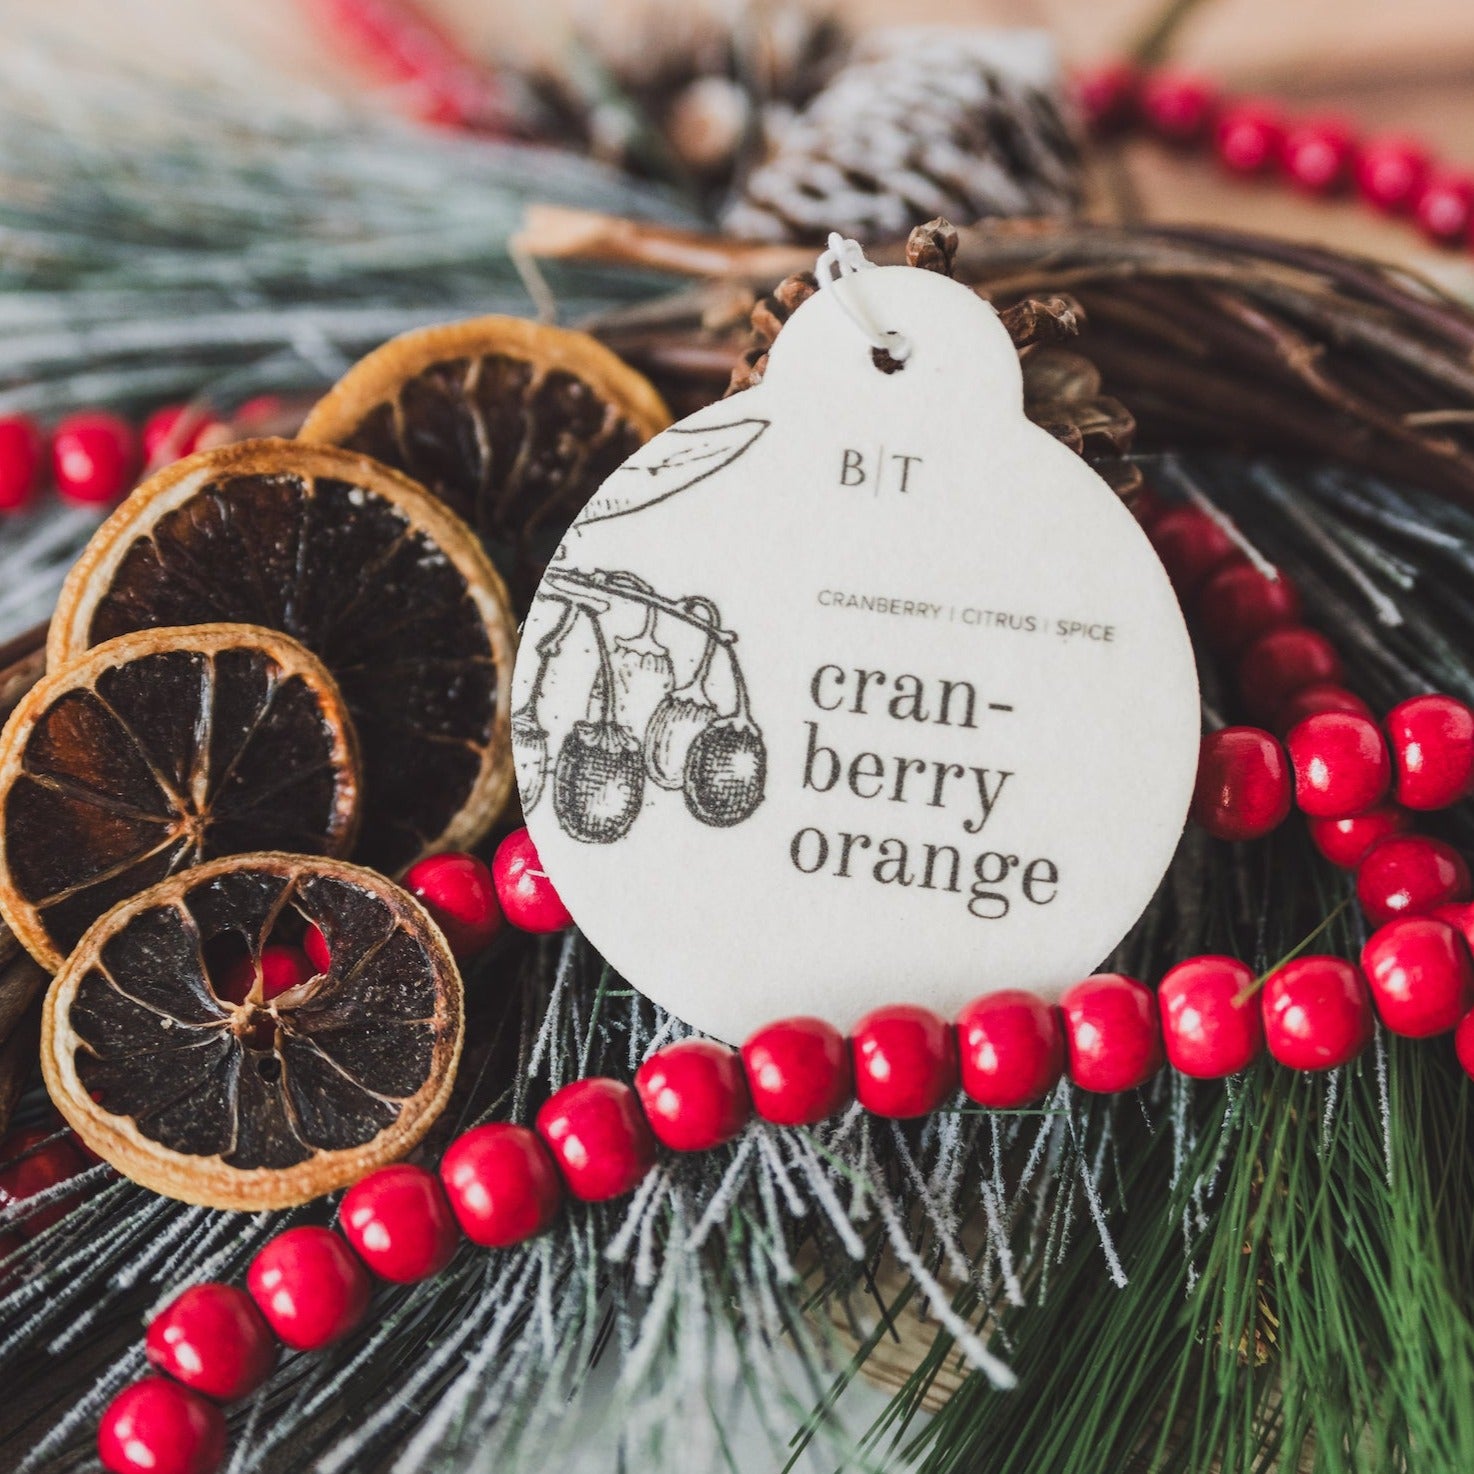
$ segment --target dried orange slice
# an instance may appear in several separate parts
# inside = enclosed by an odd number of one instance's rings
[[[300,644],[276,631],[245,625],[218,624],[140,632],[110,640],[46,677],[21,700],[0,735],[0,915],[34,958],[53,972],[93,921],[119,901],[184,868],[220,855],[272,847],[335,855],[347,854],[356,837],[359,782],[355,738],[345,704],[324,666]]]
[[[449,1099],[463,1038],[462,982],[442,935],[414,898],[379,873],[328,859],[265,853],[224,858],[172,877],[110,910],[90,928],[51,985],[43,1008],[41,1056],[50,1097],[85,1143],[136,1182],[177,1199],[219,1208],[255,1210],[288,1206],[337,1188],[413,1148]],[[212,986],[206,959],[214,943],[243,941],[255,959],[281,927],[319,926],[331,947],[330,970],[263,1002],[260,979],[242,1003],[223,1001]]]
[[[511,317],[488,316],[402,334],[360,360],[313,409],[299,433],[302,439],[351,447],[411,475],[475,527],[503,568],[525,576],[535,570],[563,530],[608,476],[639,446],[670,424],[670,413],[653,385],[587,334]]]
[[[359,454],[291,441],[261,439],[189,457],[151,476],[98,530],[62,588],[47,644],[53,666],[120,632],[159,626],[235,619],[286,631],[317,654],[336,678],[355,722],[363,760],[363,827],[356,859],[392,874],[435,849],[469,847],[490,829],[511,790],[509,697],[515,634],[504,586],[470,530],[422,487]]]

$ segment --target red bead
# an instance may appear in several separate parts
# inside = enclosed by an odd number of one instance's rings
[[[481,859],[467,853],[449,852],[427,856],[410,867],[401,883],[423,905],[444,934],[454,956],[462,961],[486,950],[505,922],[491,870]]]
[[[29,1200],[75,1177],[86,1169],[86,1163],[68,1135],[51,1128],[38,1126],[13,1131],[0,1146],[0,1210]],[[18,1220],[14,1227],[24,1235],[33,1236],[59,1221],[76,1202],[76,1197],[65,1197]]]
[[[270,944],[262,950],[260,962],[261,996],[263,1000],[270,1000],[318,975],[304,949],[283,944]],[[237,1003],[243,1002],[257,982],[257,971],[249,952],[232,957],[221,972],[215,989],[221,998]]]
[[[255,1303],[245,1291],[233,1285],[211,1282],[191,1286],[176,1297],[149,1324],[146,1339],[146,1354],[151,1366],[198,1392],[220,1401],[233,1401],[255,1390],[266,1380],[276,1360],[277,1344]]]
[[[1278,161],[1285,133],[1284,117],[1273,104],[1254,98],[1222,105],[1214,131],[1214,149],[1221,163],[1232,172],[1245,175],[1260,174]]]
[[[1338,819],[1309,819],[1308,826],[1310,836],[1317,849],[1330,863],[1344,869],[1355,869],[1367,853],[1377,844],[1392,835],[1406,833],[1411,829],[1411,817],[1404,811],[1388,803],[1359,815]]]
[[[1006,989],[982,996],[966,1006],[957,1017],[957,1030],[961,1086],[968,1097],[987,1108],[1014,1110],[1039,1101],[1061,1078],[1064,1066],[1064,1036],[1058,1011],[1035,995],[1022,990]]]
[[[1261,997],[1266,1043],[1272,1056],[1285,1066],[1308,1071],[1329,1069],[1353,1060],[1372,1039],[1375,1024],[1367,982],[1358,968],[1346,960],[1328,956],[1303,956],[1283,965],[1267,978]]]
[[[195,1392],[163,1377],[149,1376],[122,1389],[109,1404],[100,1421],[97,1442],[99,1458],[109,1474],[210,1474],[219,1467],[225,1453],[225,1420],[219,1409]]]
[[[1422,233],[1436,244],[1457,245],[1464,242],[1474,221],[1474,176],[1441,172],[1431,175],[1417,196],[1414,208],[1415,219]]]
[[[370,1300],[371,1283],[365,1267],[340,1235],[320,1226],[302,1226],[287,1230],[270,1240],[257,1254],[248,1269],[247,1284],[251,1295],[280,1340],[297,1350],[317,1350],[347,1335],[361,1320]]]
[[[946,1100],[958,1083],[956,1035],[947,1022],[926,1008],[902,1004],[872,1010],[851,1031],[851,1049],[857,1098],[867,1110],[886,1118],[905,1119],[929,1114]]]
[[[1462,702],[1447,695],[1431,694],[1405,700],[1390,710],[1385,721],[1397,774],[1395,796],[1407,808],[1423,811],[1445,808],[1469,796],[1474,789],[1474,712]]]
[[[1455,1032],[1454,1040],[1456,1056],[1461,1066],[1470,1077],[1474,1079],[1474,1013],[1469,1013],[1459,1024]]]
[[[302,940],[302,949],[318,974],[326,974],[331,968],[331,952],[323,932],[314,924],[309,924],[304,932]]]
[[[1131,1090],[1145,1083],[1161,1068],[1164,1058],[1156,998],[1150,989],[1135,979],[1119,974],[1098,974],[1068,989],[1061,999],[1070,1080],[1083,1089],[1101,1094]]]
[[[1139,87],[1138,108],[1141,118],[1152,131],[1168,141],[1182,143],[1194,141],[1204,134],[1214,114],[1218,99],[1217,89],[1202,75],[1182,70],[1164,69],[1145,76]]]
[[[705,1151],[728,1142],[745,1127],[752,1110],[739,1054],[729,1047],[705,1039],[688,1039],[661,1049],[645,1060],[634,1077],[636,1090],[654,1135],[664,1146],[677,1151]]]
[[[848,1046],[840,1033],[829,1024],[816,1018],[796,1017],[769,1024],[749,1037],[741,1051],[754,1110],[765,1120],[784,1126],[813,1125],[836,1113],[854,1097],[853,1076]]]
[[[396,1284],[414,1283],[438,1273],[453,1257],[458,1241],[456,1222],[437,1178],[427,1170],[408,1163],[396,1163],[377,1169],[350,1188],[340,1204],[338,1216],[342,1234],[373,1274]]]
[[[116,501],[128,491],[139,464],[140,448],[134,430],[122,417],[104,412],[84,412],[67,417],[55,427],[52,437],[53,475],[59,495],[78,504],[103,505]]]
[[[555,1093],[539,1110],[536,1120],[537,1131],[548,1146],[570,1192],[584,1201],[597,1202],[617,1198],[631,1191],[652,1168],[655,1161],[655,1141],[633,1088],[610,1078],[594,1077],[575,1081]]]
[[[0,416],[0,513],[18,512],[32,502],[39,487],[40,470],[45,451],[44,438],[35,422],[24,416]]]
[[[1198,613],[1208,645],[1216,652],[1227,657],[1235,657],[1266,632],[1296,623],[1300,615],[1301,601],[1297,588],[1284,574],[1272,579],[1244,558],[1224,565],[1205,583],[1198,601]]]
[[[200,438],[212,427],[210,417],[195,406],[184,404],[171,404],[155,410],[144,422],[140,436],[146,465],[153,467],[165,465],[189,455],[199,448]]]
[[[1227,727],[1204,735],[1201,742],[1199,764],[1191,810],[1192,820],[1217,839],[1239,841],[1259,838],[1281,825],[1290,812],[1292,787],[1289,761],[1281,744],[1271,734],[1256,727]]]
[[[1435,907],[1426,914],[1450,925],[1464,937],[1467,944],[1474,950],[1474,903],[1466,902],[1450,902]]]
[[[1474,960],[1461,933],[1446,922],[1428,915],[1394,920],[1376,931],[1363,948],[1361,962],[1383,1023],[1393,1033],[1412,1038],[1430,1037],[1453,1029],[1474,1004]]]
[[[1392,137],[1371,140],[1362,145],[1357,158],[1355,170],[1357,188],[1362,197],[1376,209],[1389,214],[1407,213],[1414,208],[1428,176],[1430,156],[1417,142],[1403,138]]]
[[[1296,802],[1304,814],[1319,818],[1343,818],[1363,813],[1383,802],[1391,785],[1391,758],[1380,728],[1368,717],[1342,712],[1326,712],[1308,717],[1287,734],[1286,745],[1294,769]]]
[[[1076,72],[1072,80],[1072,89],[1077,106],[1088,127],[1097,134],[1106,134],[1124,126],[1133,117],[1139,74],[1129,62],[1113,61]]]
[[[1323,634],[1306,626],[1289,626],[1263,635],[1247,649],[1239,665],[1238,676],[1241,694],[1246,707],[1256,720],[1271,721],[1290,696],[1307,686],[1328,682],[1339,682],[1343,675],[1342,663],[1333,645]]]
[[[1197,507],[1178,506],[1164,513],[1154,521],[1148,532],[1148,538],[1158,555],[1180,599],[1185,602],[1191,598],[1210,576],[1230,560],[1240,556],[1239,550],[1222,525]]]
[[[1306,119],[1296,123],[1288,129],[1281,147],[1281,161],[1288,177],[1302,190],[1315,194],[1330,194],[1340,189],[1349,181],[1356,154],[1355,134],[1343,120],[1329,117]]]
[[[545,1232],[556,1219],[564,1199],[562,1184],[552,1158],[535,1132],[523,1126],[505,1123],[491,1123],[473,1128],[454,1140],[441,1159],[440,1176],[453,1211],[465,1235],[481,1247],[506,1247]]]
[[[1347,688],[1332,682],[1319,682],[1294,691],[1280,707],[1274,719],[1273,729],[1282,736],[1308,717],[1324,712],[1347,712],[1370,718],[1374,717],[1371,708],[1363,699]]]
[[[523,828],[510,833],[500,844],[493,859],[492,869],[498,899],[507,920],[520,930],[542,934],[557,932],[569,927],[573,920],[543,869],[529,832]]]
[[[1368,919],[1379,926],[1400,916],[1423,915],[1446,903],[1470,899],[1471,887],[1469,870],[1461,855],[1444,841],[1418,835],[1391,836],[1372,848],[1357,867],[1356,884],[1358,897]]]
[[[1170,969],[1157,990],[1165,1049],[1169,1063],[1182,1074],[1204,1079],[1222,1078],[1248,1068],[1264,1048],[1263,1023],[1252,970],[1242,962],[1227,956],[1210,955],[1192,958]]]

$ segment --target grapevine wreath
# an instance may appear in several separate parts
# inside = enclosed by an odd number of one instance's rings
[[[962,281],[995,304],[1020,357],[1028,416],[1100,473],[1143,525],[1194,631],[1205,721],[1192,822],[1154,902],[1113,957],[1054,1004],[1004,986],[947,1018],[913,1001],[875,1010],[843,1032],[809,1017],[775,1018],[735,1049],[701,1037],[627,986],[580,934],[508,797],[514,759],[529,819],[558,792],[532,703],[511,709],[512,632],[564,530],[609,473],[676,415],[759,386],[788,321],[818,290],[811,251],[750,245],[622,218],[541,210],[526,221],[525,249],[581,270],[684,272],[687,290],[597,320],[594,337],[492,316],[414,332],[373,351],[305,414],[251,405],[215,444],[155,470],[98,529],[62,587],[51,626],[13,644],[4,676],[0,1101],[8,1115],[39,1060],[56,1118],[31,1088],[0,1179],[0,1450],[9,1468],[160,1470],[552,1467],[592,1361],[609,1342],[622,1352],[612,1403],[628,1458],[711,1467],[732,1389],[747,1388],[784,1444],[864,1466],[906,1445],[931,1468],[1469,1468],[1474,1432],[1460,1374],[1474,1363],[1474,1266],[1467,1232],[1474,983],[1469,797],[1474,780],[1474,613],[1459,584],[1474,560],[1474,313],[1400,273],[1313,249],[1213,232],[930,223],[873,255]],[[740,678],[722,745],[652,709],[651,779],[711,825],[752,800],[757,745]],[[692,708],[725,630],[719,612],[625,581],[576,588],[647,611],[632,659],[655,658],[660,618],[681,619],[702,638]],[[903,1384],[885,1419],[859,1436],[835,1406],[845,1380],[880,1364]],[[98,501],[125,489],[124,423],[86,423]],[[613,818],[575,787],[568,803],[596,842]],[[619,676],[603,646],[597,713]],[[702,766],[744,758],[744,785]],[[177,413],[153,432],[184,451]]]

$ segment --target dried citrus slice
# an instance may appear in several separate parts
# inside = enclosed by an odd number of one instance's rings
[[[347,446],[404,471],[434,492],[476,528],[505,569],[528,573],[603,482],[636,448],[670,423],[670,413],[653,385],[589,335],[511,317],[488,316],[405,333],[360,360],[314,408],[299,433],[303,439]]]
[[[508,706],[515,635],[504,587],[469,529],[424,489],[362,455],[291,441],[261,439],[189,457],[150,477],[98,530],[63,586],[47,643],[53,665],[126,630],[234,619],[284,630],[319,655],[338,682],[357,729],[363,761],[363,827],[356,859],[392,874],[436,848],[465,848],[485,835],[506,801],[512,779]]]
[[[169,1196],[214,1207],[252,1210],[287,1206],[330,1191],[407,1152],[421,1139],[449,1098],[463,1039],[461,979],[441,932],[409,894],[376,872],[328,859],[262,852],[217,860],[159,883],[99,917],[57,975],[45,999],[40,1053],[50,1097],[86,1144],[135,1181]],[[319,926],[331,947],[330,969],[266,1001],[261,996],[259,956],[274,935],[309,924]],[[257,966],[257,985],[239,1004],[221,1000],[212,985],[206,956],[221,942],[244,942]]]
[[[280,632],[247,625],[218,624],[143,631],[110,640],[46,677],[22,699],[0,735],[0,912],[17,938],[42,965],[54,971],[91,923],[111,906],[178,870],[218,856],[269,847],[338,855],[349,852],[357,830],[358,766],[351,720],[333,679],[311,652]]]

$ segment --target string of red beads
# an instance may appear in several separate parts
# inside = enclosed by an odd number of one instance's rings
[[[1353,190],[1371,208],[1385,215],[1410,217],[1427,240],[1442,247],[1474,246],[1474,173],[1439,161],[1419,140],[1402,134],[1365,138],[1344,118],[1322,114],[1298,118],[1269,98],[1228,96],[1203,74],[1172,66],[1145,72],[1118,60],[1079,72],[1074,89],[1086,123],[1102,137],[1137,126],[1173,146],[1210,148],[1223,169],[1240,176],[1280,177],[1302,192],[1324,197]]]

